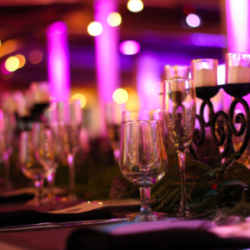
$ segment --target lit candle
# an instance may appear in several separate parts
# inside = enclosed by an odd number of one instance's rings
[[[192,77],[194,81],[195,87],[213,86],[217,86],[217,72],[218,60],[214,59],[196,59],[198,60],[193,60],[191,61]]]
[[[201,69],[199,70],[195,70],[194,73],[194,77],[193,75],[195,85],[196,87],[211,86],[216,86],[217,84],[217,78],[215,73],[213,69]]]
[[[250,81],[250,68],[241,66],[233,66],[228,68],[227,77],[227,83],[249,83]]]
[[[228,53],[225,55],[226,65],[226,83],[248,83],[250,80],[250,55],[243,53]]]

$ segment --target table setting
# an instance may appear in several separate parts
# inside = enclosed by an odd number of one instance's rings
[[[244,98],[250,91],[250,55],[242,53],[227,53],[225,57],[226,63],[226,84],[217,85],[217,75],[218,61],[214,59],[195,59],[188,65],[165,65],[162,86],[157,96],[162,102],[162,109],[148,110],[124,110],[124,107],[107,102],[105,116],[108,133],[109,154],[106,145],[101,141],[95,149],[103,152],[99,155],[91,152],[87,137],[81,142],[82,121],[81,102],[77,100],[67,100],[59,102],[50,99],[48,86],[45,82],[31,84],[25,93],[19,93],[14,96],[7,95],[2,99],[0,121],[0,138],[3,142],[3,155],[9,154],[4,160],[4,190],[0,195],[0,242],[16,246],[26,238],[36,237],[25,243],[25,249],[44,249],[48,240],[47,249],[118,249],[136,248],[151,249],[173,249],[186,247],[196,249],[242,249],[250,247],[250,237],[247,233],[250,228],[249,186],[250,182],[249,157],[250,114],[249,105]],[[16,148],[16,163],[20,171],[33,185],[32,192],[11,190],[17,183],[11,183],[9,159]],[[90,190],[83,185],[79,168],[83,163],[78,161],[79,154],[83,154],[84,150],[86,154],[92,155],[89,161],[93,170]],[[222,110],[216,110],[213,99],[219,93],[231,95],[232,101]],[[63,163],[68,172],[64,177],[68,184],[67,188],[56,188],[56,176],[61,169]],[[110,175],[101,172],[99,176],[94,166],[97,160],[105,171],[110,171]],[[94,188],[101,190],[96,196],[87,193]],[[110,169],[104,164],[111,161],[113,165]],[[104,194],[101,185],[105,186],[109,191]],[[82,144],[84,148],[78,153]]]

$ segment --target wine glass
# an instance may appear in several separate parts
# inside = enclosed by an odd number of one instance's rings
[[[22,131],[20,135],[19,159],[19,163],[22,171],[25,176],[33,180],[35,186],[37,190],[34,200],[33,200],[29,203],[35,205],[40,205],[42,197],[42,193],[43,183],[46,176],[46,171],[45,166],[38,161],[36,156],[35,154],[33,142],[33,135],[32,131]]]
[[[75,186],[75,174],[74,161],[74,157],[76,153],[79,148],[79,138],[81,129],[82,119],[81,103],[80,100],[71,100],[64,102],[58,102],[57,105],[58,118],[59,130],[60,136],[62,140],[62,150],[63,154],[62,157],[66,156],[69,168],[69,172],[70,182],[69,181],[70,194],[69,199],[74,200],[77,198],[74,192]]]
[[[109,141],[110,141],[111,148],[112,148],[115,161],[117,162],[119,161],[120,153],[120,144],[121,124],[122,112],[124,111],[124,107],[123,105],[110,102],[106,104],[105,109],[105,121],[107,129]]]
[[[185,173],[185,156],[187,149],[192,141],[192,137],[194,132],[194,128],[196,115],[196,95],[193,80],[189,79],[176,79],[174,80],[169,80],[165,81],[163,88],[163,115],[166,125],[170,139],[173,145],[177,150],[179,162],[180,177],[181,183],[181,200],[179,212],[179,216],[184,217],[190,216],[186,194]]]
[[[183,65],[173,65],[175,66],[166,65],[164,68],[164,79],[168,80],[179,79],[187,79],[189,78],[190,68],[189,66]]]
[[[152,213],[150,205],[150,195],[151,185],[162,178],[165,173],[167,165],[167,156],[164,144],[163,133],[163,127],[161,111],[159,110],[141,110],[139,111],[124,111],[122,117],[121,136],[120,151],[121,149],[120,162],[120,169],[124,177],[131,182],[139,186],[141,199],[141,208],[139,213],[135,217],[135,222],[148,221],[155,221],[162,217],[162,214]]]

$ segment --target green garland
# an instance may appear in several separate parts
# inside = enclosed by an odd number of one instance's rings
[[[250,170],[236,160],[235,157],[239,156],[239,153],[234,153],[221,164],[221,159],[219,158],[213,157],[208,160],[209,164],[208,165],[195,160],[188,152],[186,158],[186,175],[187,195],[189,206],[194,218],[207,218],[213,220],[221,220],[227,218],[228,216],[235,215],[242,217],[242,219],[250,215],[250,206],[247,202],[250,198],[249,186],[250,182]],[[168,149],[169,163],[169,167],[163,179],[152,187],[152,193],[151,197],[152,201],[152,208],[156,211],[171,213],[178,211],[180,200],[181,199],[179,170],[177,154],[174,149]]]

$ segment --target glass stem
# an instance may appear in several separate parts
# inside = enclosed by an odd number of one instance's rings
[[[5,152],[3,156],[4,165],[5,177],[4,175],[5,183],[5,191],[9,191],[12,190],[12,186],[10,180],[10,170],[9,157],[9,153],[7,152]]]
[[[50,193],[52,200],[55,200],[55,195],[54,191],[55,185],[55,173],[53,172],[47,176],[48,186],[49,184]]]
[[[75,188],[75,175],[74,162],[74,158],[73,154],[69,154],[68,157],[69,174],[70,179],[69,182],[70,193],[73,193]]]
[[[37,189],[36,195],[37,205],[40,205],[41,203],[42,198],[43,186],[44,181],[42,178],[35,181],[35,186]]]
[[[183,152],[178,152],[179,168],[180,173],[181,189],[181,198],[180,209],[179,211],[183,217],[188,217],[189,215],[189,211],[187,199],[186,193],[186,189],[185,172],[185,158],[186,154],[185,151]]]
[[[151,212],[150,198],[150,194],[151,188],[149,187],[141,187],[139,188],[140,192],[141,204],[140,212],[144,212],[143,213],[147,212]]]

